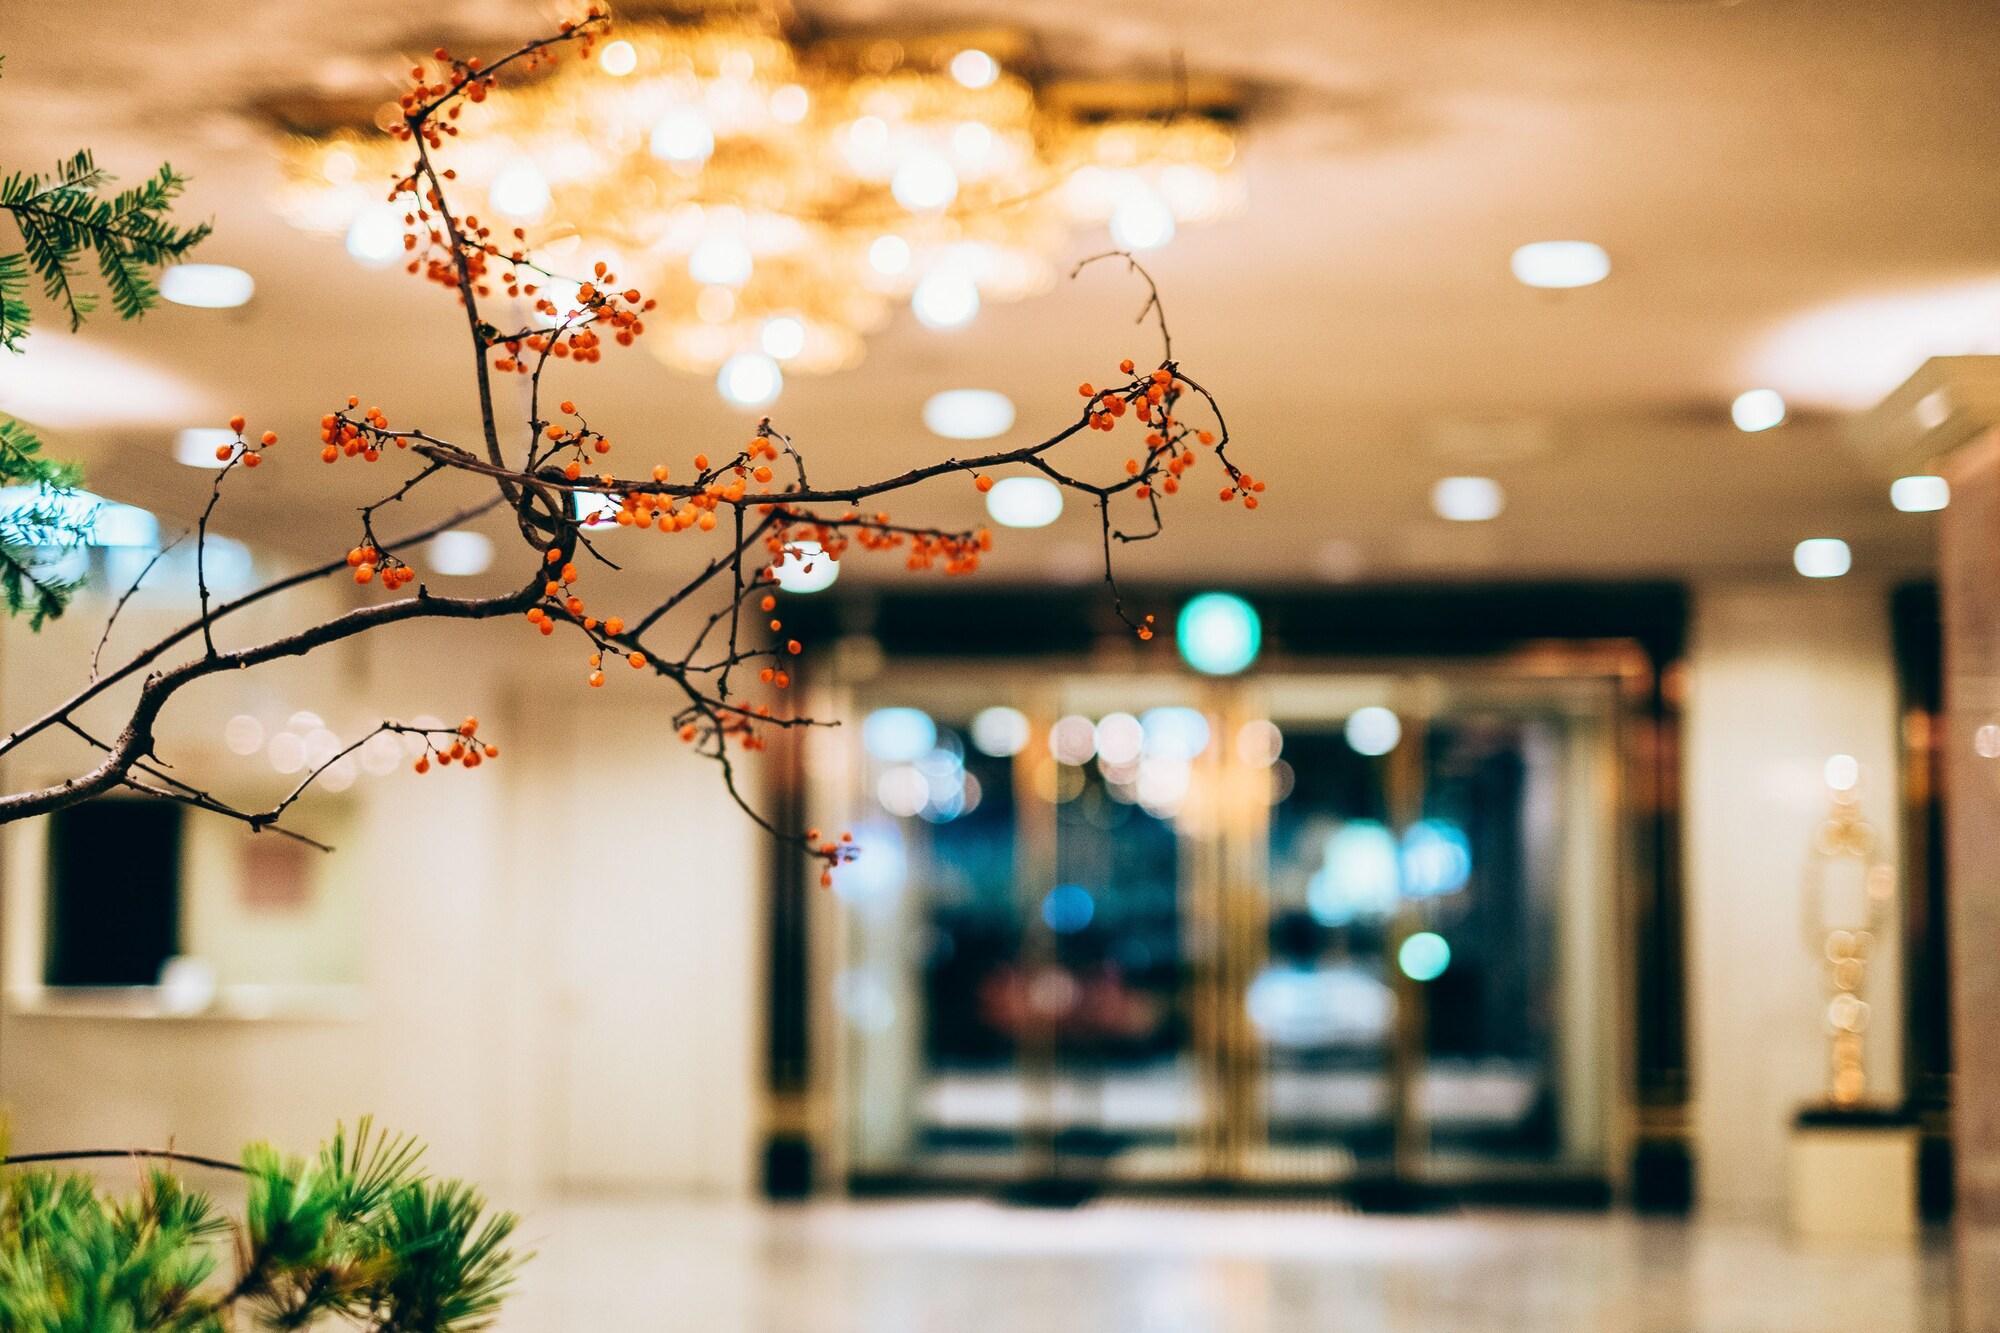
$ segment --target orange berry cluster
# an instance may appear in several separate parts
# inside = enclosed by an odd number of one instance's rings
[[[501,354],[493,362],[494,370],[528,374],[544,355],[590,365],[602,360],[602,339],[595,325],[610,326],[614,342],[627,347],[646,329],[642,317],[658,304],[634,288],[615,290],[616,277],[601,260],[594,265],[593,279],[579,285],[575,307],[586,313],[575,317],[548,297],[542,285],[533,282],[521,283],[511,271],[505,280],[509,296],[534,296],[536,313],[556,322],[552,327],[495,340]],[[517,249],[506,256],[515,265],[526,264],[525,250]],[[465,227],[483,240],[487,233],[468,217]]]
[[[413,765],[414,772],[421,775],[430,771],[433,756],[438,764],[446,766],[457,763],[467,770],[478,767],[484,760],[497,759],[500,753],[498,745],[477,742],[475,738],[479,723],[477,718],[469,716],[450,734],[452,738],[449,744],[440,745],[432,733],[422,733],[426,748],[425,753],[417,758]]]
[[[791,680],[790,673],[776,666],[768,666],[760,670],[759,677],[763,683],[770,684],[781,690],[789,687]],[[767,593],[759,601],[760,609],[767,614],[777,609],[777,599],[773,594]],[[782,630],[782,621],[774,617],[768,623],[769,630],[774,634]],[[788,645],[789,652],[796,654],[803,650],[797,640],[792,640]]]
[[[244,434],[247,419],[239,414],[232,417],[227,425],[237,438],[231,443],[220,445],[215,449],[215,457],[221,462],[240,461],[244,467],[254,468],[262,464],[262,451],[277,443],[278,437],[274,431],[264,431],[255,445],[245,441]]]
[[[833,869],[839,865],[854,859],[858,852],[853,843],[852,831],[843,831],[836,840],[823,840],[820,829],[808,828],[803,836],[813,855],[827,862],[820,874],[819,883],[822,888],[831,887]]]
[[[390,432],[388,419],[378,406],[370,406],[358,421],[347,414],[359,406],[359,397],[350,394],[347,399],[347,410],[323,415],[320,421],[321,460],[331,465],[343,457],[359,457],[370,463],[379,461],[384,447],[391,442],[398,448],[408,448],[408,439]]]
[[[581,477],[585,460],[593,453],[600,455],[607,454],[612,448],[610,440],[600,432],[591,430],[578,414],[574,402],[565,399],[560,405],[560,411],[566,415],[576,416],[579,424],[576,428],[566,428],[556,423],[549,423],[544,430],[551,447],[551,455],[566,448],[572,450],[574,455],[563,471],[567,480],[576,481]]]
[[[415,570],[399,558],[392,555],[385,557],[373,544],[365,543],[352,548],[347,554],[346,561],[352,571],[355,584],[364,585],[375,580],[379,574],[382,585],[393,592],[416,578]]]

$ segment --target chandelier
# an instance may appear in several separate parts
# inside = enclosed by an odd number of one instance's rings
[[[1052,286],[1060,258],[1082,231],[1106,227],[1116,247],[1146,251],[1240,206],[1232,88],[1215,82],[1058,82],[1033,79],[1026,41],[1008,31],[890,37],[795,37],[769,10],[750,8],[624,19],[588,62],[568,61],[540,78],[467,107],[454,164],[482,222],[524,232],[534,260],[554,272],[585,273],[600,260],[661,300],[645,341],[669,366],[714,375],[724,397],[750,408],[775,400],[785,373],[830,373],[859,363],[866,338],[906,303],[922,326],[942,330],[966,325],[985,303],[1018,301]],[[380,185],[400,172],[405,148],[371,126],[361,107],[303,128],[290,107],[279,209],[300,228],[345,235],[348,251],[365,264],[401,260],[406,203],[384,199]]]

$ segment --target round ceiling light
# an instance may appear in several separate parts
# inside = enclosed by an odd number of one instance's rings
[[[1786,421],[1787,409],[1784,399],[1777,391],[1766,388],[1748,390],[1735,398],[1731,406],[1731,417],[1738,429],[1747,433],[1756,433],[1774,428]]]
[[[762,351],[745,351],[737,353],[724,362],[717,375],[717,388],[722,397],[731,404],[745,409],[758,409],[769,405],[776,400],[783,388],[783,375],[778,363]]]
[[[197,308],[236,308],[248,303],[254,294],[256,282],[244,269],[218,264],[178,264],[163,269],[159,283],[160,296],[173,303]]]
[[[1609,256],[1602,247],[1588,241],[1558,240],[1529,243],[1515,249],[1509,265],[1517,280],[1527,286],[1545,289],[1571,289],[1594,285],[1608,277],[1611,267]]]
[[[1830,578],[1843,576],[1850,571],[1852,564],[1851,551],[1846,542],[1836,538],[1811,538],[1798,543],[1794,552],[1794,565],[1798,573],[1809,578]]]
[[[920,281],[911,297],[912,309],[919,321],[927,327],[936,330],[956,329],[969,323],[979,313],[980,297],[977,285],[968,277],[957,272],[941,271],[929,274]]]
[[[787,544],[783,557],[774,568],[775,580],[781,589],[789,593],[800,594],[815,593],[831,586],[839,577],[839,562],[825,555],[820,543],[811,541],[796,541]]]
[[[1214,592],[1199,594],[1183,606],[1177,622],[1177,642],[1183,659],[1198,672],[1214,676],[1235,675],[1253,664],[1261,648],[1261,621],[1255,609],[1245,600],[1232,594]]]
[[[986,503],[989,516],[998,524],[1012,528],[1042,528],[1052,523],[1062,514],[1063,502],[1061,488],[1048,479],[1037,476],[1017,476],[999,479],[987,494]]]
[[[1494,519],[1504,510],[1505,494],[1498,482],[1490,478],[1471,476],[1454,476],[1440,479],[1432,488],[1431,501],[1433,509],[1440,517],[1456,522],[1480,522]]]
[[[1896,479],[1891,485],[1890,496],[1893,507],[1902,512],[1934,512],[1946,508],[1950,501],[1950,487],[1945,477],[1933,475],[1912,475]]]
[[[981,389],[955,389],[934,394],[924,404],[922,418],[927,428],[941,437],[962,440],[981,440],[994,438],[1004,434],[1013,426],[1016,413],[1011,400],[999,392]]]

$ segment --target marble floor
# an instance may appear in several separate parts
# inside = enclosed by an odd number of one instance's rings
[[[528,1212],[521,1239],[537,1252],[498,1327],[504,1333],[623,1333],[640,1330],[734,1333],[1251,1333],[1337,1329],[1344,1333],[1494,1333],[1544,1329],[1598,1333],[1788,1333],[1852,1328],[1874,1333],[1942,1333],[1947,1327],[1948,1255],[1939,1237],[1920,1247],[1802,1246],[1767,1228],[1634,1219],[1628,1216],[1476,1212],[1416,1217],[1353,1216],[1328,1209],[1104,1202],[1071,1211],[1028,1210],[975,1201],[816,1204],[778,1209],[728,1205],[565,1202]]]

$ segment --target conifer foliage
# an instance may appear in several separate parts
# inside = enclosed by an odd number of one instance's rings
[[[411,1139],[379,1133],[364,1119],[352,1134],[340,1128],[312,1159],[285,1155],[263,1144],[246,1149],[241,1168],[248,1182],[243,1217],[236,1221],[165,1166],[149,1169],[136,1197],[107,1198],[88,1174],[13,1168],[0,1181],[0,1333],[219,1333],[223,1330],[357,1328],[373,1333],[470,1333],[490,1326],[520,1262],[506,1244],[517,1220],[509,1213],[490,1213],[479,1193],[460,1182],[430,1180],[419,1168],[420,1147]],[[43,1161],[118,1153],[49,1154]],[[170,1160],[227,1166],[172,1154],[153,1154]]]

